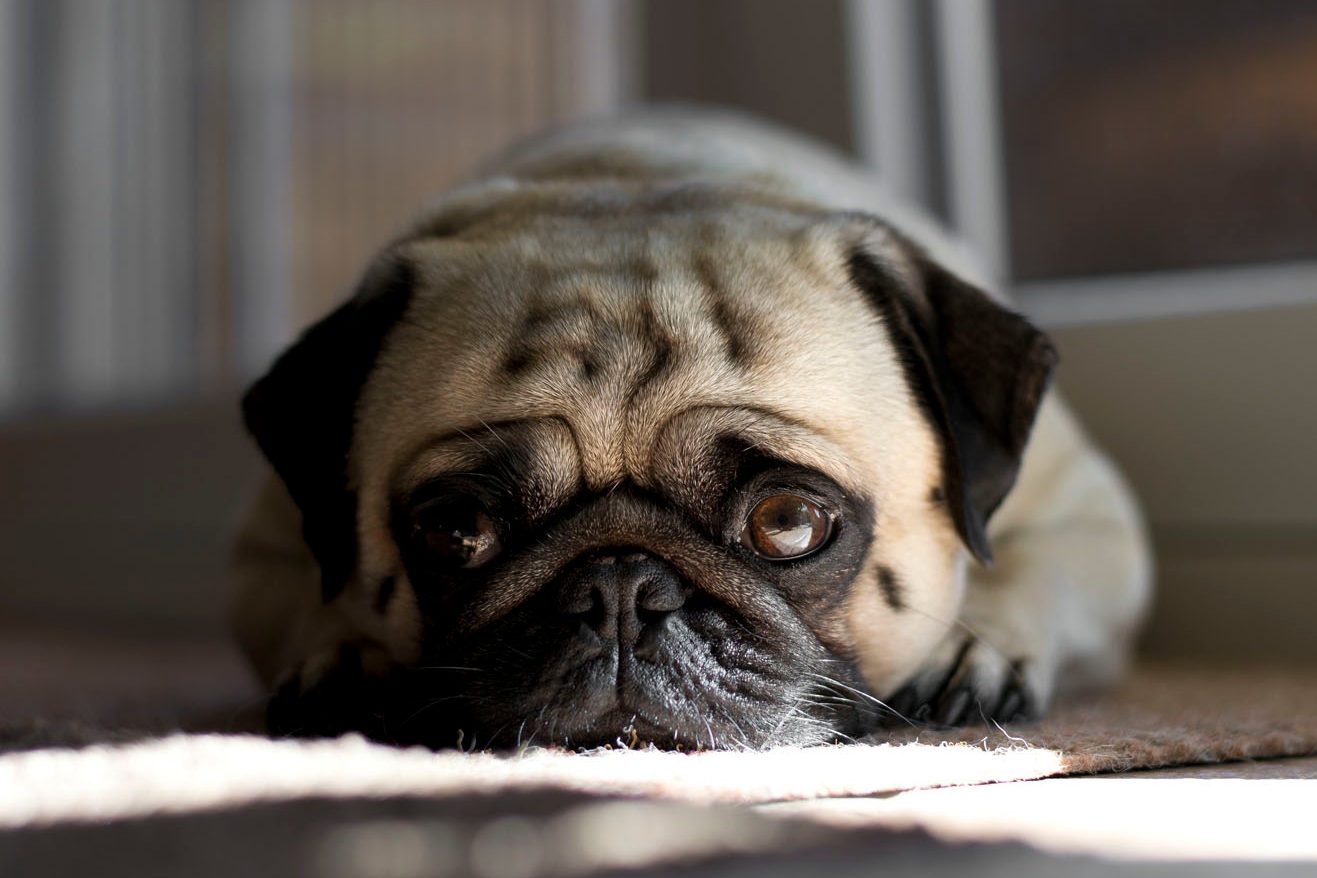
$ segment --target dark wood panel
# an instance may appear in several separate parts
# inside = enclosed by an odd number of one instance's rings
[[[1317,256],[1317,4],[1296,0],[1109,0],[1098,3],[1059,3],[1054,0],[1000,0],[997,19],[1013,262],[1017,278],[1033,278],[1160,269]]]
[[[257,451],[240,429],[236,400],[218,401],[158,411],[60,419],[5,427],[0,433],[0,544],[0,615],[149,628],[162,625],[219,629],[224,605],[229,545],[244,505],[255,493],[264,470]]]
[[[839,0],[673,0],[652,0],[645,7],[646,98],[650,100],[712,103],[741,108],[788,125],[849,150],[853,145],[843,9]]]

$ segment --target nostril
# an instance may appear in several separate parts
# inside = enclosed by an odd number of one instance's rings
[[[637,658],[651,662],[658,661],[661,657],[664,645],[668,638],[672,628],[672,613],[657,613],[655,619],[645,621],[635,642],[632,653]]]
[[[638,607],[636,613],[637,618],[641,625],[647,627],[652,627],[657,626],[662,623],[670,617],[673,611],[669,610],[664,610],[650,609],[643,607]]]
[[[581,619],[591,628],[597,630],[602,630],[608,620],[609,615],[605,601],[601,599],[596,599],[590,609],[581,615]]]
[[[600,646],[602,642],[597,630],[597,626],[583,619],[576,623],[575,636],[577,641],[582,644],[589,646]]]
[[[653,618],[677,611],[685,605],[687,598],[687,590],[676,577],[670,576],[649,577],[638,589],[636,604],[637,612],[641,619]]]
[[[559,606],[564,614],[578,619],[580,623],[594,629],[600,629],[607,620],[608,614],[607,601],[597,588],[580,591],[572,600],[565,601]]]
[[[584,556],[564,574],[556,606],[567,624],[588,627],[605,640],[616,637],[624,644],[633,644],[645,628],[665,629],[664,618],[684,607],[691,589],[678,574],[661,559],[637,547],[625,546],[598,549]]]
[[[607,578],[589,575],[581,575],[569,579],[558,592],[557,609],[563,615],[595,628],[602,626],[607,622],[610,607],[614,602]]]
[[[587,614],[598,605],[599,599],[596,590],[589,588],[572,588],[561,591],[557,607],[563,614],[576,616]]]

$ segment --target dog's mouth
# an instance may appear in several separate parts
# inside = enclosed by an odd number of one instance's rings
[[[668,747],[717,747],[721,744],[756,745],[763,736],[755,734],[757,714],[771,711],[791,685],[763,647],[731,633],[727,611],[708,600],[691,600],[679,610],[597,627],[585,623],[568,632],[531,692],[527,707],[537,719],[532,732],[554,742],[579,748],[642,741]]]
[[[432,694],[438,684],[452,689],[438,709],[426,711],[426,722],[399,731],[424,743],[450,745],[460,734],[465,746],[501,748],[546,745],[580,748],[651,745],[670,749],[759,748],[781,744],[817,744],[836,740],[856,723],[849,706],[819,698],[823,672],[839,673],[814,638],[802,634],[790,619],[769,629],[683,577],[660,556],[635,547],[590,551],[565,568],[529,602],[428,665],[454,669],[441,679],[433,675],[417,680]]]

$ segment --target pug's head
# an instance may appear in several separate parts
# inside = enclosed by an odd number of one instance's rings
[[[309,330],[247,394],[246,421],[303,514],[305,539],[321,570],[324,600],[342,602],[395,665],[362,708],[396,739],[428,742],[600,744],[622,737],[684,747],[815,743],[851,734],[875,717],[868,694],[886,694],[910,675],[958,614],[967,557],[990,558],[984,524],[1010,488],[1055,356],[1041,332],[938,266],[883,222],[721,186],[668,186],[620,181],[591,188],[543,182],[448,206],[377,256],[353,299]]]

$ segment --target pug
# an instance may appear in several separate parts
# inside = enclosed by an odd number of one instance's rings
[[[1150,560],[1138,509],[1125,485],[1048,385],[1058,358],[1049,339],[992,292],[974,262],[944,231],[887,195],[873,174],[819,145],[751,119],[672,109],[574,126],[512,150],[477,179],[442,198],[372,260],[352,298],[303,334],[243,398],[244,420],[273,470],[237,542],[232,620],[239,641],[272,694],[268,718],[274,734],[326,735],[355,730],[385,740],[442,747],[591,746],[644,743],[673,748],[758,748],[851,740],[892,723],[938,726],[1039,717],[1060,690],[1109,681],[1120,671],[1149,594]]]

